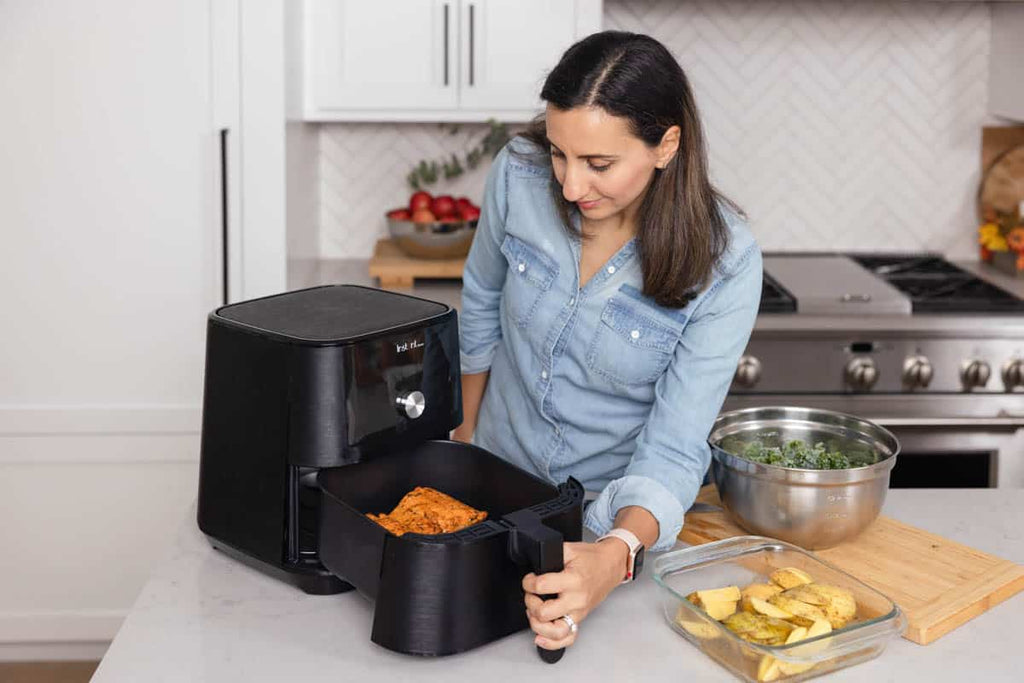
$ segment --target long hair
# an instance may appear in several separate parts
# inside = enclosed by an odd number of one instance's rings
[[[703,132],[690,84],[678,62],[660,42],[646,35],[617,31],[605,31],[588,36],[569,48],[545,80],[540,98],[563,112],[578,107],[598,107],[612,115],[628,120],[631,132],[652,148],[660,143],[665,132],[674,124],[681,128],[679,149],[664,169],[656,169],[640,205],[636,237],[643,276],[643,292],[664,307],[683,307],[709,282],[714,267],[728,245],[728,227],[720,209],[720,203],[742,216],[740,209],[710,184]],[[563,196],[560,185],[552,172],[551,193],[566,230],[573,230],[570,213],[573,207]],[[548,151],[545,117],[542,113],[519,135]]]

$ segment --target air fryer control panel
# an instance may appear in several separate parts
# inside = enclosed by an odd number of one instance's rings
[[[461,393],[459,385],[457,332],[454,324],[443,323],[432,326],[380,337],[351,345],[346,360],[348,385],[346,393],[349,422],[348,443],[352,447],[393,433],[406,443],[427,438],[445,437],[461,420]]]

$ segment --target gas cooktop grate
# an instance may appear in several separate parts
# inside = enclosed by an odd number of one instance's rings
[[[938,256],[927,254],[906,255],[850,255],[850,258],[906,295],[911,298],[913,313],[967,313],[1024,312],[1024,300],[969,273]]]

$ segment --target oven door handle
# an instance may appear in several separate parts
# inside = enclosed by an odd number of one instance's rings
[[[872,421],[886,428],[923,428],[944,429],[981,428],[1014,429],[1024,428],[1024,416],[1020,417],[999,417],[985,418],[981,417],[961,418],[923,418],[919,417],[909,418],[871,418]]]

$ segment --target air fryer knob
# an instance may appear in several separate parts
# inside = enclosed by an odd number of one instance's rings
[[[423,413],[425,409],[425,398],[421,391],[413,391],[405,394],[396,399],[396,404],[401,412],[411,419],[419,418]]]

